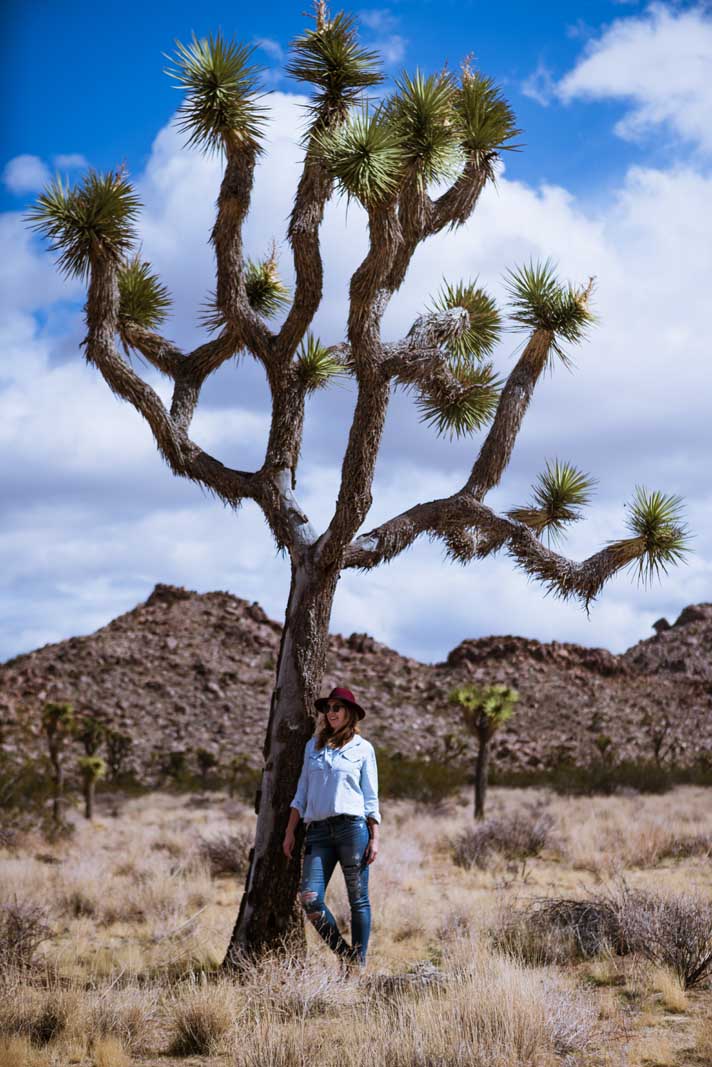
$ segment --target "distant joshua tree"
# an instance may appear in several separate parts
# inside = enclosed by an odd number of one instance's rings
[[[85,802],[85,817],[90,821],[93,817],[95,788],[98,781],[106,775],[107,764],[102,757],[95,755],[86,755],[79,758],[79,764],[82,780],[83,793]]]
[[[526,336],[520,357],[505,382],[499,379],[490,360],[504,323],[494,299],[473,281],[448,280],[400,341],[384,342],[380,328],[388,303],[404,282],[413,255],[428,237],[466,224],[494,173],[500,152],[514,148],[518,132],[512,110],[492,80],[465,63],[460,72],[404,73],[387,96],[370,102],[366,93],[383,80],[378,55],[359,45],[354,18],[316,3],[313,25],[294,40],[286,73],[314,89],[303,140],[303,162],[288,228],[295,280],[291,293],[279,277],[276,245],[263,260],[247,258],[242,239],[257,162],[263,150],[266,115],[251,47],[216,36],[177,45],[172,76],[185,95],[177,115],[190,147],[221,154],[225,165],[211,237],[216,259],[216,288],[205,323],[214,336],[187,353],[156,332],[170,305],[169,293],[135,251],[140,203],[123,169],[105,174],[90,172],[73,188],[58,178],[42,193],[29,219],[59,255],[59,269],[87,282],[85,355],[115,393],[145,417],[162,456],[175,474],[190,479],[236,510],[245,498],[258,503],[277,546],[289,555],[291,584],[267,728],[255,843],[241,905],[225,963],[236,966],[241,955],[304,941],[303,918],[297,899],[301,864],[285,860],[281,843],[307,740],[314,729],[313,704],[323,677],[332,604],[340,574],[346,569],[368,570],[395,558],[422,536],[441,540],[450,559],[465,564],[505,550],[525,573],[559,595],[590,604],[608,578],[632,563],[644,579],[680,559],[686,547],[679,498],[638,490],[628,515],[629,533],[578,564],[556,553],[542,540],[576,518],[589,495],[592,480],[566,463],[547,467],[529,505],[501,515],[484,501],[506,470],[528,405],[545,369],[567,361],[565,348],[580,341],[593,320],[589,304],[593,282],[577,286],[559,283],[550,264],[524,266],[507,274],[510,326]],[[366,533],[358,534],[371,508],[373,478],[391,392],[399,385],[413,394],[422,419],[441,435],[483,435],[462,486],[444,498],[418,503]],[[205,380],[242,352],[261,363],[271,392],[272,420],[263,463],[256,472],[229,468],[191,439],[190,427]],[[353,382],[357,397],[334,511],[326,530],[316,531],[295,492],[307,397],[344,374]],[[351,278],[346,338],[325,346],[310,330],[324,292],[320,232],[326,205],[336,192],[361,205],[368,222],[369,250]],[[174,384],[169,408],[133,367],[130,353],[137,353]],[[273,330],[268,321],[279,312],[282,324]]]
[[[517,691],[504,685],[496,684],[481,688],[474,685],[467,685],[454,689],[450,695],[450,702],[460,707],[464,723],[468,730],[474,734],[479,742],[475,768],[475,797],[474,814],[476,819],[484,819],[487,788],[490,750],[490,741],[499,728],[512,716],[515,704],[519,701],[519,695]]]
[[[55,825],[59,826],[62,821],[62,808],[64,792],[64,778],[63,755],[66,741],[71,738],[75,727],[74,709],[72,704],[67,702],[46,702],[42,712],[42,725],[47,741],[49,756],[53,771],[53,818]]]

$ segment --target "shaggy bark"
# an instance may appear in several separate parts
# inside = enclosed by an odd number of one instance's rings
[[[250,853],[248,873],[238,915],[224,962],[226,969],[238,970],[242,959],[287,945],[293,949],[304,947],[304,927],[301,906],[297,903],[301,872],[300,858],[303,840],[303,822],[299,824],[293,857],[290,862],[281,850],[292,801],[301,769],[304,747],[314,728],[314,704],[324,671],[328,644],[328,626],[338,575],[335,570],[325,571],[318,565],[312,549],[292,571],[292,578],[263,753],[264,767],[255,806],[258,817],[254,846]]]

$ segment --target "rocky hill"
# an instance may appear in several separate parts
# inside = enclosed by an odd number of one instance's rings
[[[453,687],[466,681],[513,684],[521,694],[516,714],[496,738],[497,765],[508,769],[543,768],[565,759],[587,764],[597,755],[602,737],[617,759],[649,759],[662,730],[664,751],[673,743],[675,761],[686,765],[703,753],[712,758],[712,603],[686,607],[674,624],[656,622],[656,634],[620,655],[567,643],[544,643],[508,635],[465,641],[452,650],[443,664],[427,665],[401,655],[365,634],[332,635],[325,691],[335,684],[347,684],[369,711],[362,730],[378,747],[405,755],[450,759],[448,735],[461,738],[456,714],[446,698]],[[259,766],[281,628],[258,606],[222,592],[202,594],[159,584],[146,601],[93,634],[49,645],[0,665],[0,745],[9,756],[25,754],[40,747],[39,712],[45,699],[69,699],[81,713],[90,711],[135,739],[131,764],[140,777],[149,774],[158,754],[207,748],[223,762],[236,754]],[[470,741],[460,760],[469,760],[474,752]]]

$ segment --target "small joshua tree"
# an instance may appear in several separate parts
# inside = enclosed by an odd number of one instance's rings
[[[49,702],[44,705],[42,716],[42,725],[47,741],[50,761],[52,766],[54,791],[53,800],[53,819],[55,824],[59,826],[62,821],[62,806],[64,790],[64,779],[63,756],[65,743],[72,735],[75,724],[73,704],[66,702]]]
[[[133,747],[133,741],[130,736],[120,731],[109,728],[106,732],[105,738],[107,755],[106,760],[113,780],[117,779],[125,766],[125,762]]]
[[[94,756],[105,740],[107,732],[105,724],[93,715],[85,714],[77,721],[74,732],[75,736],[81,743],[87,756]]]
[[[478,750],[475,769],[475,803],[474,812],[476,820],[484,818],[490,753],[490,741],[499,728],[511,718],[515,705],[520,698],[517,691],[504,685],[495,684],[482,688],[472,685],[468,685],[456,688],[450,693],[450,702],[460,707],[464,724],[478,739]]]
[[[679,499],[639,489],[628,516],[630,536],[616,539],[581,563],[553,552],[543,539],[579,516],[591,482],[572,466],[550,467],[527,507],[499,515],[485,500],[508,466],[525,413],[545,369],[567,361],[566,347],[580,342],[592,322],[591,286],[561,283],[550,264],[523,266],[506,274],[510,327],[524,333],[523,350],[505,382],[498,378],[491,359],[504,321],[494,299],[474,280],[448,280],[401,340],[385,342],[380,327],[388,304],[405,280],[413,256],[426,239],[468,222],[503,153],[513,148],[518,132],[512,110],[493,81],[465,63],[460,72],[404,73],[380,100],[370,102],[366,93],[383,81],[378,55],[361,47],[353,17],[329,13],[321,0],[315,6],[315,22],[293,41],[287,74],[314,89],[303,140],[304,156],[288,227],[295,281],[292,291],[281,281],[274,249],[262,260],[248,258],[242,240],[258,160],[263,150],[266,114],[251,48],[218,35],[178,45],[171,74],[184,96],[177,115],[190,147],[221,154],[225,165],[211,237],[216,259],[216,286],[205,322],[214,335],[187,353],[156,331],[170,306],[168,290],[136,252],[139,201],[125,172],[89,173],[74,188],[57,179],[41,194],[30,220],[58,254],[60,269],[87,282],[85,356],[111,389],[143,415],[170,470],[208,490],[233,509],[247,498],[258,503],[277,546],[290,558],[291,585],[267,728],[255,843],[239,912],[225,962],[305,938],[298,904],[300,835],[295,862],[287,862],[281,844],[307,741],[314,729],[313,705],[324,675],[331,609],[342,570],[366,570],[387,563],[423,536],[441,540],[450,559],[465,564],[505,550],[519,567],[554,593],[590,604],[610,577],[631,563],[645,579],[681,558],[685,543]],[[450,495],[414,505],[368,532],[358,533],[371,508],[373,479],[391,393],[399,385],[412,393],[421,416],[439,434],[480,436],[471,468]],[[191,438],[191,425],[205,380],[243,351],[262,364],[271,395],[272,417],[263,463],[255,472],[229,468]],[[328,386],[338,374],[349,376],[357,396],[334,511],[325,531],[315,529],[296,495],[306,402],[312,391]],[[351,278],[345,336],[325,345],[310,329],[324,293],[320,230],[327,204],[336,192],[360,203],[368,226],[369,250]],[[170,408],[131,363],[135,352],[173,383]]]
[[[202,789],[207,789],[210,772],[215,770],[218,765],[218,759],[213,753],[203,747],[199,747],[196,751],[196,762],[198,767],[201,784]]]
[[[106,775],[107,766],[104,759],[95,755],[86,755],[79,758],[79,764],[82,781],[83,792],[85,803],[85,817],[90,821],[93,817],[95,788],[98,781]]]

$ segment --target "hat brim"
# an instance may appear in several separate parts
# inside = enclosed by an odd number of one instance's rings
[[[362,707],[356,703],[342,698],[337,698],[345,705],[347,705],[352,708],[357,712],[358,718],[360,720],[364,718],[366,713]],[[326,706],[330,698],[321,697],[315,700],[315,706],[319,712],[326,712]]]

